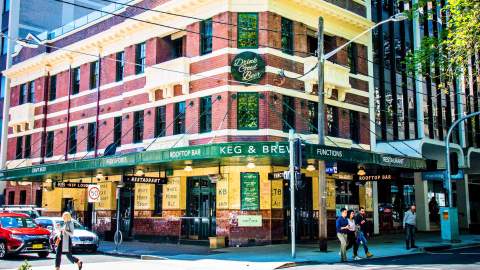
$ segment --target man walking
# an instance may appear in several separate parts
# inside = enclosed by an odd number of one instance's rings
[[[418,248],[415,244],[416,219],[416,206],[412,204],[409,210],[405,212],[403,222],[403,228],[405,229],[406,239],[406,249],[408,250],[411,248]]]
[[[368,248],[366,236],[368,235],[367,229],[367,225],[366,214],[364,207],[360,207],[360,209],[358,213],[355,218],[355,221],[356,225],[360,227],[356,241],[357,241],[358,245],[362,244],[365,252],[366,257],[369,258],[373,256],[374,255],[370,253]]]
[[[347,251],[348,232],[349,224],[348,226],[347,213],[347,209],[343,208],[340,209],[341,215],[337,218],[336,223],[336,230],[337,236],[340,242],[340,248],[341,262],[346,262],[347,260],[346,249]]]

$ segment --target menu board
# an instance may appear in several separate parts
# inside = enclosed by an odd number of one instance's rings
[[[241,210],[259,210],[259,174],[254,172],[247,172],[249,173],[243,172],[245,173],[241,173]]]

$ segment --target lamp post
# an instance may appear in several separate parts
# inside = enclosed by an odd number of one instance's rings
[[[324,55],[324,28],[323,17],[319,17],[318,32],[318,46],[317,50],[318,60],[318,133],[319,145],[325,145],[325,121],[324,114],[325,110],[324,99],[324,66],[325,60],[327,60],[350,44],[363,36],[379,26],[389,22],[397,22],[405,20],[408,18],[404,13],[399,13],[389,17],[389,18],[374,25],[353,38],[349,41],[330,52]],[[326,172],[325,170],[326,166],[324,160],[319,160],[318,164],[319,176],[318,195],[319,193],[319,213],[318,217],[319,221],[319,245],[320,251],[327,252],[327,224],[326,201]]]
[[[441,235],[443,240],[454,241],[458,241],[459,236],[458,221],[458,214],[457,209],[453,207],[452,186],[451,178],[450,151],[450,138],[453,131],[456,126],[460,123],[470,118],[480,115],[480,111],[478,111],[467,115],[455,121],[450,127],[447,133],[445,140],[445,157],[446,167],[444,181],[446,181],[448,196],[448,207],[444,207],[440,210],[442,216],[441,221]]]

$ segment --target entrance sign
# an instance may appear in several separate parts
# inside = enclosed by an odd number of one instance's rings
[[[54,187],[59,188],[87,188],[92,184],[88,183],[70,182],[69,182],[54,182]]]
[[[88,185],[87,191],[88,197],[88,202],[91,203],[99,202],[100,200],[100,185]]]
[[[241,193],[240,191],[241,197],[241,210],[258,210],[260,201],[259,200],[260,196],[259,191],[259,173],[253,172],[242,172],[241,175]]]
[[[262,227],[262,216],[260,215],[241,215],[237,216],[238,227]]]
[[[153,184],[166,184],[168,180],[167,179],[167,178],[158,177],[154,177],[136,176],[123,176],[123,181],[127,183],[134,183]]]
[[[231,74],[235,80],[244,83],[258,83],[263,77],[266,71],[266,65],[263,59],[260,55],[253,52],[247,51],[239,54],[232,60],[231,65]]]

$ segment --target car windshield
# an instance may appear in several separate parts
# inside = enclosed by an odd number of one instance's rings
[[[73,221],[74,225],[74,229],[86,230],[84,229],[86,228],[77,221]],[[59,223],[62,228],[64,225],[64,221],[62,220],[58,221],[57,220],[58,225]]]
[[[32,218],[26,217],[0,217],[0,222],[3,228],[35,228],[36,224]]]

